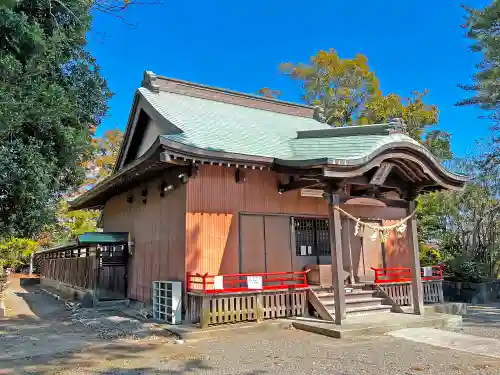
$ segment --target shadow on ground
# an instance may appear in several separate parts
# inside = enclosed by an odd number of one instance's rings
[[[190,374],[194,372],[201,372],[218,369],[209,364],[209,358],[201,354],[188,345],[177,345],[167,342],[157,342],[151,343],[128,341],[100,344],[93,344],[79,350],[70,352],[27,358],[21,360],[0,362],[1,374],[14,374],[25,373],[43,375],[56,373],[69,374],[77,369],[83,373],[96,374],[122,374],[126,375],[139,374]],[[267,374],[263,369],[245,372],[234,371],[242,375],[252,375]]]
[[[489,305],[479,305],[469,306],[467,315],[463,317],[463,321],[464,325],[479,325],[483,326],[486,324],[488,327],[500,329],[500,304],[491,304]]]

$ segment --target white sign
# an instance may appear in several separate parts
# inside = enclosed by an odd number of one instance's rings
[[[307,253],[307,247],[303,245],[300,248],[300,252],[302,256],[305,256]]]
[[[260,276],[247,276],[247,283],[248,289],[257,290],[261,290],[263,289],[262,282],[262,277]]]
[[[424,277],[428,277],[432,276],[432,267],[423,267],[423,275]]]
[[[323,196],[324,191],[319,189],[301,189],[301,196],[306,197],[313,197],[322,198]]]
[[[308,246],[308,255],[312,255],[312,247],[310,246]]]
[[[214,289],[217,290],[223,290],[224,288],[224,283],[223,276],[219,276],[221,275],[217,276],[214,276]]]

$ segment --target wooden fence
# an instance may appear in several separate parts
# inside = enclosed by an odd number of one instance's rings
[[[297,316],[304,316],[306,312],[307,302],[307,288],[302,289],[242,292],[223,294],[206,294],[195,292],[188,292],[188,296],[186,318],[190,323],[199,323],[202,329],[212,325],[248,321],[261,321],[268,319]]]
[[[97,285],[98,267],[98,260],[96,256],[90,256],[88,257],[53,259],[43,259],[41,269],[41,275],[45,278],[62,282],[72,286],[76,286],[85,289],[96,289]]]
[[[444,303],[443,288],[443,280],[438,280],[436,281],[423,281],[424,303]]]
[[[389,298],[399,306],[407,306],[412,305],[413,301],[412,292],[412,288],[411,283],[403,282],[399,283],[395,283],[377,284],[389,297]]]
[[[377,284],[391,299],[395,303],[399,306],[410,306],[413,302],[413,296],[411,282],[399,282],[395,283],[389,283]],[[423,287],[424,303],[444,303],[442,280],[429,280],[427,281],[422,281]]]

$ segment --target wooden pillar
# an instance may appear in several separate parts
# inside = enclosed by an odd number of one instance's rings
[[[329,235],[331,252],[332,268],[332,281],[334,292],[335,324],[340,325],[345,317],[346,312],[344,282],[343,257],[341,235],[341,220],[339,211],[334,209],[333,206],[339,204],[339,194],[329,193],[328,196],[328,208],[329,230]]]
[[[204,295],[202,295],[201,300],[202,300],[201,304],[200,315],[200,328],[204,329],[209,327],[210,319],[210,301],[211,297]]]
[[[256,293],[255,299],[256,305],[255,307],[256,319],[257,322],[263,322],[264,320],[264,314],[265,316],[264,309],[263,297],[262,293]]]
[[[408,221],[407,232],[408,234],[410,251],[412,255],[410,265],[412,276],[412,292],[414,313],[421,316],[424,312],[423,289],[421,274],[421,269],[419,255],[419,240],[418,242],[416,215],[413,215]],[[416,207],[416,202],[413,198],[409,203],[409,213],[413,212]]]

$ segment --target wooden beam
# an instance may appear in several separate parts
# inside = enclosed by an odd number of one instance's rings
[[[375,197],[369,195],[365,195],[355,196],[349,195],[351,196],[346,196],[340,197],[341,201],[341,203],[345,203],[349,200],[357,198],[369,198],[376,199],[384,204],[389,207],[400,208],[408,208],[408,201],[403,200],[379,198],[375,198]]]
[[[304,188],[312,186],[317,185],[320,183],[318,180],[312,179],[302,179],[297,181],[291,182],[287,184],[279,184],[278,189],[279,190],[283,192],[285,192],[297,189]]]
[[[377,169],[370,181],[370,185],[381,186],[383,186],[386,180],[394,166],[394,164],[386,162],[383,162]]]
[[[413,310],[415,314],[420,315],[424,314],[423,287],[421,277],[421,272],[419,248],[419,244],[417,232],[417,222],[416,215],[413,215],[408,221],[407,231],[409,239],[409,243],[410,251],[412,255],[410,265],[412,277]],[[409,213],[413,212],[416,207],[416,201],[412,199],[409,203]]]

